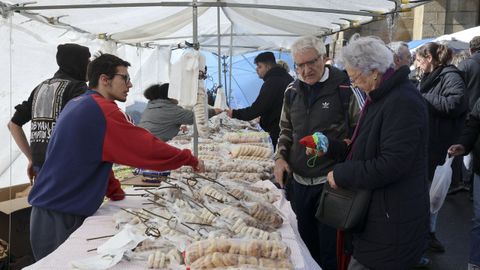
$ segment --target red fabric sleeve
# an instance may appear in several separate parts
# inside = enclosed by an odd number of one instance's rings
[[[121,187],[121,185],[119,181],[115,176],[113,171],[111,171],[109,176],[107,190],[105,196],[114,201],[121,200],[125,199],[125,193]]]
[[[198,164],[197,158],[193,156],[189,150],[181,150],[167,144],[144,129],[136,126],[132,123],[128,121],[126,115],[118,108],[114,102],[105,101],[101,107],[104,113],[106,121],[106,130],[104,139],[103,154],[102,156],[104,161],[136,167],[159,171],[176,169],[184,165],[188,165],[195,168]]]

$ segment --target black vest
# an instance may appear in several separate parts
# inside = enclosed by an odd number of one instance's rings
[[[325,157],[318,158],[313,168],[307,167],[307,161],[310,157],[305,154],[305,147],[298,143],[304,136],[311,135],[315,132],[321,132],[330,139],[335,139],[342,140],[347,138],[347,132],[345,117],[345,110],[349,109],[343,105],[340,96],[339,91],[345,91],[339,87],[349,85],[348,77],[344,72],[332,67],[325,67],[330,69],[329,77],[326,81],[321,83],[320,89],[315,89],[312,91],[320,91],[313,101],[309,101],[306,91],[307,85],[299,80],[295,81],[285,94],[292,96],[290,103],[290,118],[292,125],[292,145],[289,156],[288,162],[295,173],[305,177],[315,177],[326,176],[336,162],[335,160]],[[294,90],[294,95],[288,92]],[[352,94],[349,98],[354,98]]]

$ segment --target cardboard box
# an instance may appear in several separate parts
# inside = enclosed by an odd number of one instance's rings
[[[27,197],[19,198],[15,198],[16,194],[25,190],[30,184],[24,184],[3,188],[0,189],[0,238],[10,243],[9,254],[14,256],[16,258],[20,258],[26,256],[33,256],[32,254],[29,237],[30,235],[30,217],[31,207],[27,200]]]

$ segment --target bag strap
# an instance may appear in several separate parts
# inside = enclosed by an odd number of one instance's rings
[[[352,91],[350,86],[348,85],[339,85],[338,87],[338,91],[337,91],[341,102],[342,110],[344,113],[344,120],[347,132],[347,137],[349,138],[351,137],[353,133],[353,129],[351,127],[350,122],[350,118],[349,109],[350,99],[352,95]]]

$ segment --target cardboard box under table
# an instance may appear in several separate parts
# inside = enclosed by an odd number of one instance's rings
[[[11,261],[18,261],[26,257],[33,258],[29,239],[30,233],[30,219],[31,207],[28,202],[27,197],[28,193],[23,194],[24,197],[16,198],[17,193],[21,193],[29,187],[29,184],[24,184],[2,188],[0,190],[0,239],[7,241],[10,245],[8,254],[13,255]]]

